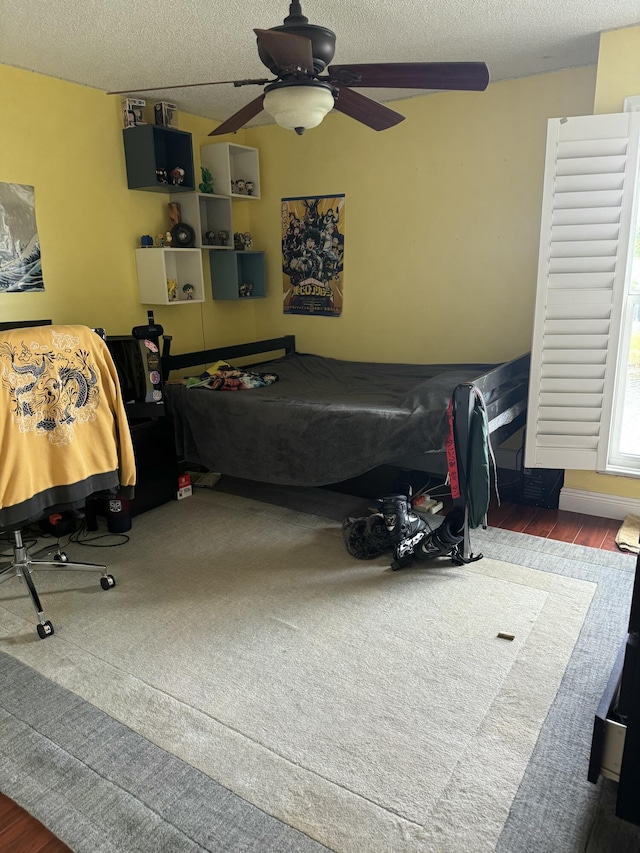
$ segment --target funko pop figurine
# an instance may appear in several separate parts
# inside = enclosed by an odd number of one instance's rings
[[[255,183],[252,181],[246,181],[245,183],[245,187],[247,195],[252,196],[255,189]]]
[[[229,232],[223,230],[219,230],[218,235],[217,234],[219,243],[222,246],[227,246],[229,239]]]
[[[158,183],[163,184],[168,184],[168,174],[166,169],[162,167],[156,169],[156,179]]]
[[[176,166],[170,173],[171,183],[178,186],[184,183],[185,174],[185,170],[183,168]]]
[[[186,283],[182,288],[183,292],[186,296],[186,300],[193,300],[194,287],[191,283]]]
[[[245,190],[245,181],[241,179],[239,179],[235,181],[235,189],[234,191],[239,194],[243,194]]]
[[[215,233],[212,231],[207,231],[204,236],[206,241],[207,245],[215,245]]]
[[[240,233],[239,231],[234,234],[234,248],[238,251],[247,251],[251,249],[253,244],[252,237],[249,232]]]
[[[204,167],[201,167],[202,181],[199,185],[200,192],[210,194],[214,194],[214,181],[210,170]]]

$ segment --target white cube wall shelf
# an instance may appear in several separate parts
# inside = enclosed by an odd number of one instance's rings
[[[135,250],[140,300],[142,304],[170,305],[187,304],[204,301],[204,281],[201,250],[196,248],[140,248]],[[177,281],[175,300],[170,299],[167,284],[168,278]],[[183,289],[189,283],[193,288],[192,297],[189,299]]]
[[[239,300],[246,301],[250,299],[262,298],[266,296],[265,258],[263,251],[235,251],[231,253],[217,254],[212,253],[208,256],[210,260],[212,297],[217,300]],[[250,296],[241,296],[241,284],[250,283],[252,287]]]
[[[233,235],[231,199],[227,196],[194,192],[172,196],[170,201],[180,204],[181,221],[191,226],[195,232],[195,247],[205,249],[226,249],[233,250]],[[218,237],[220,230],[228,234],[227,242],[224,246]],[[207,242],[206,235],[210,231],[215,235],[213,244]]]
[[[260,199],[260,187],[259,158],[258,149],[226,142],[201,146],[201,160],[202,166],[209,169],[212,175],[216,194],[226,195],[238,200]],[[231,183],[239,180],[252,181],[255,187],[252,194],[233,192]]]

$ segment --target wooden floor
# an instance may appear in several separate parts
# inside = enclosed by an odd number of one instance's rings
[[[545,509],[527,506],[522,504],[506,503],[498,507],[493,505],[488,512],[488,526],[501,528],[565,542],[572,543],[604,550],[619,551],[614,539],[622,522],[617,520],[553,509]]]
[[[0,852],[5,853],[70,853],[69,848],[60,841],[46,828],[11,800],[0,793]]]
[[[504,503],[500,506],[492,506],[489,511],[488,522],[490,526],[605,550],[618,551],[614,538],[622,522],[616,520],[558,510],[542,509],[514,503]],[[5,853],[72,853],[67,846],[57,840],[45,827],[0,792],[0,852]]]

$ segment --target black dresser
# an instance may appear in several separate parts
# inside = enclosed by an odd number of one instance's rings
[[[622,819],[640,825],[640,553],[636,561],[635,577],[631,605],[628,633],[620,649],[595,717],[588,777],[589,781],[596,783],[601,774],[618,782],[615,814]]]

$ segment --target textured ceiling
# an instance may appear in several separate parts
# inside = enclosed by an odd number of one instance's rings
[[[280,26],[288,11],[288,1],[269,0],[253,3],[206,0],[44,0],[0,0],[0,62],[108,91],[221,80],[271,77],[258,58],[253,28]],[[302,9],[311,23],[328,27],[338,35],[334,64],[372,62],[485,61],[493,81],[596,63],[600,31],[640,24],[640,0],[394,0],[303,0]],[[146,94],[147,101],[170,100],[181,110],[222,121],[262,92],[256,86],[237,88],[229,84]],[[387,102],[416,92],[367,89],[366,95]],[[252,124],[272,121],[264,111]]]

